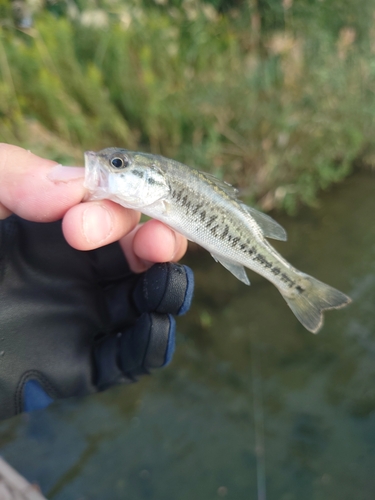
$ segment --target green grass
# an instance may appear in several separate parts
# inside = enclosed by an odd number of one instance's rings
[[[33,29],[22,31],[5,22],[0,28],[0,140],[25,146],[36,152],[67,163],[82,162],[82,151],[116,145],[163,154],[212,173],[238,186],[246,199],[267,209],[282,208],[291,213],[301,204],[315,204],[320,191],[341,180],[351,172],[354,164],[372,165],[375,150],[374,129],[375,103],[375,33],[368,22],[371,11],[370,2],[360,2],[367,8],[358,13],[352,0],[349,21],[342,15],[327,26],[323,3],[312,4],[311,11],[301,11],[301,6],[287,8],[278,3],[273,11],[255,12],[245,7],[221,15],[210,5],[192,1],[184,2],[178,7],[164,7],[124,2],[111,3],[107,10],[84,10],[57,16],[45,10],[35,13]]]

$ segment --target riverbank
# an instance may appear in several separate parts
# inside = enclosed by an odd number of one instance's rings
[[[373,169],[375,165],[375,72],[374,68],[375,32],[370,24],[375,12],[369,1],[361,0],[360,10],[354,0],[342,11],[321,3],[296,5],[286,0],[278,10],[263,10],[256,3],[229,9],[223,14],[207,3],[184,1],[181,6],[115,2],[95,9],[86,1],[66,10],[41,8],[34,13],[32,26],[23,28],[4,21],[0,28],[0,140],[28,147],[35,152],[68,164],[82,162],[82,151],[116,145],[165,155],[211,173],[239,187],[244,200],[265,210],[277,208],[293,214],[301,204],[314,205],[321,191],[348,176],[356,164]]]

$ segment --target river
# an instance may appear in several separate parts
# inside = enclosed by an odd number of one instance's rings
[[[252,286],[246,287],[204,252],[191,253],[184,261],[195,270],[196,290],[192,311],[178,320],[177,350],[172,365],[132,386],[121,387],[78,401],[57,402],[46,410],[0,423],[0,454],[30,481],[39,483],[44,494],[51,500],[212,500],[221,498],[241,500],[374,500],[375,490],[375,175],[361,172],[324,194],[317,209],[304,209],[294,218],[275,216],[288,232],[288,242],[275,245],[280,252],[298,268],[352,296],[353,304],[343,310],[326,312],[325,326],[317,336],[307,332],[297,321],[278,292],[269,282],[249,271]]]

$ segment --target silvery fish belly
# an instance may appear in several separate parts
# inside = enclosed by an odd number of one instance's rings
[[[324,310],[344,307],[351,299],[339,291],[294,268],[270,245],[266,238],[286,240],[286,234],[283,228],[270,217],[244,204],[239,200],[235,189],[211,176],[180,163],[160,156],[116,148],[110,148],[97,152],[85,152],[85,184],[90,194],[89,199],[110,199],[128,208],[136,210],[161,221],[209,251],[213,257],[245,284],[250,284],[244,268],[250,268],[263,276],[276,286],[297,318],[310,331],[315,333],[322,327]]]

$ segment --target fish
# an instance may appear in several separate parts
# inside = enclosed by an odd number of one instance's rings
[[[342,308],[352,301],[348,296],[336,289],[296,269],[273,248],[268,239],[287,241],[285,229],[269,216],[243,203],[238,197],[238,191],[232,186],[209,174],[163,156],[111,147],[97,152],[85,151],[85,186],[89,192],[88,199],[109,199],[127,208],[133,209],[162,222],[210,252],[214,259],[246,285],[250,284],[245,268],[251,269],[271,282],[277,288],[300,323],[312,333],[317,333],[323,325],[323,310]]]

